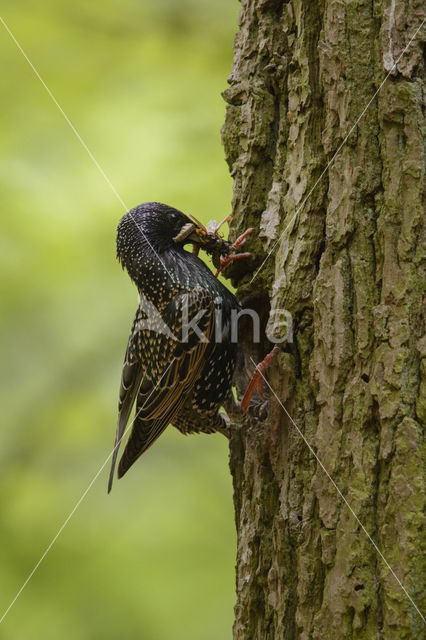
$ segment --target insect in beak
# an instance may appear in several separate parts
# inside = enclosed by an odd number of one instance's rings
[[[205,244],[210,240],[208,232],[204,225],[198,221],[194,217],[194,222],[190,222],[183,226],[179,233],[172,239],[176,243],[191,243],[195,246],[199,247]]]
[[[187,239],[190,234],[194,231],[195,231],[196,227],[193,223],[189,223],[185,225],[184,225],[180,231],[179,234],[174,237],[173,240],[176,243],[181,242]]]

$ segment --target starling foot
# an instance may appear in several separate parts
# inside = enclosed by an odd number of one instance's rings
[[[220,412],[221,417],[222,416],[224,423],[223,427],[218,428],[216,431],[223,434],[227,439],[230,439],[231,434],[230,433],[230,417],[222,412]]]
[[[280,350],[279,346],[275,345],[271,351],[267,355],[262,362],[257,365],[254,373],[245,393],[241,403],[241,407],[244,414],[246,414],[252,397],[256,390],[263,398],[265,394],[265,385],[264,376],[269,367],[274,356],[278,354]]]
[[[262,399],[258,401],[252,400],[248,409],[248,414],[261,421],[266,420],[269,410],[269,399]]]

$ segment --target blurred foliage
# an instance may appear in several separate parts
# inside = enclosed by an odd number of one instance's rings
[[[2,230],[0,238],[1,308],[1,434],[0,617],[109,454],[114,440],[118,385],[126,342],[136,304],[136,291],[115,260],[115,227],[124,210],[3,27],[0,25],[1,102],[0,139]],[[227,0],[107,0],[101,4],[75,0],[47,0],[43,2],[2,0],[2,16],[116,188],[128,208],[146,200],[160,200],[207,220],[229,214],[232,187],[219,140],[225,107],[220,96],[230,70],[238,4]],[[230,638],[233,614],[235,542],[231,483],[227,462],[227,443],[221,435],[183,437],[171,427],[107,497],[108,463],[0,627],[0,637],[15,640],[64,637],[78,640],[140,637],[146,640],[216,640]]]

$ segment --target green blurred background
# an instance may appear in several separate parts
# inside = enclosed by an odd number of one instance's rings
[[[112,449],[115,430],[118,385],[125,347],[137,301],[136,291],[115,260],[115,227],[124,210],[3,28],[0,24],[1,104],[0,140],[2,232],[0,236],[1,310],[0,555],[0,617]],[[233,35],[236,29],[238,4],[227,0],[110,0],[98,4],[81,0],[3,1],[1,14],[129,208],[143,201],[160,200],[207,220],[229,214],[232,188],[220,141],[220,128],[224,118],[224,104],[220,96],[231,68]],[[13,640],[67,638],[78,639],[213,640],[230,639],[233,615],[235,537],[227,443],[221,435],[184,437],[171,427],[107,497],[107,465],[0,627],[0,637]]]

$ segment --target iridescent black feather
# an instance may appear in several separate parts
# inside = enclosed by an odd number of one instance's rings
[[[218,410],[230,393],[236,356],[236,345],[231,342],[231,312],[239,309],[238,301],[197,256],[184,250],[184,242],[196,242],[212,253],[216,250],[214,238],[210,235],[208,242],[196,230],[181,241],[175,241],[192,222],[181,212],[164,204],[152,202],[140,205],[126,213],[119,223],[117,233],[117,256],[140,291],[140,300],[126,351],[120,390],[117,432],[108,489],[111,490],[118,449],[135,402],[136,412],[131,432],[118,467],[118,477],[123,476],[133,463],[159,436],[170,423],[184,433],[226,431],[226,420]],[[200,334],[194,329],[195,324],[206,339],[200,339]],[[189,326],[186,337],[182,331],[182,326]]]

